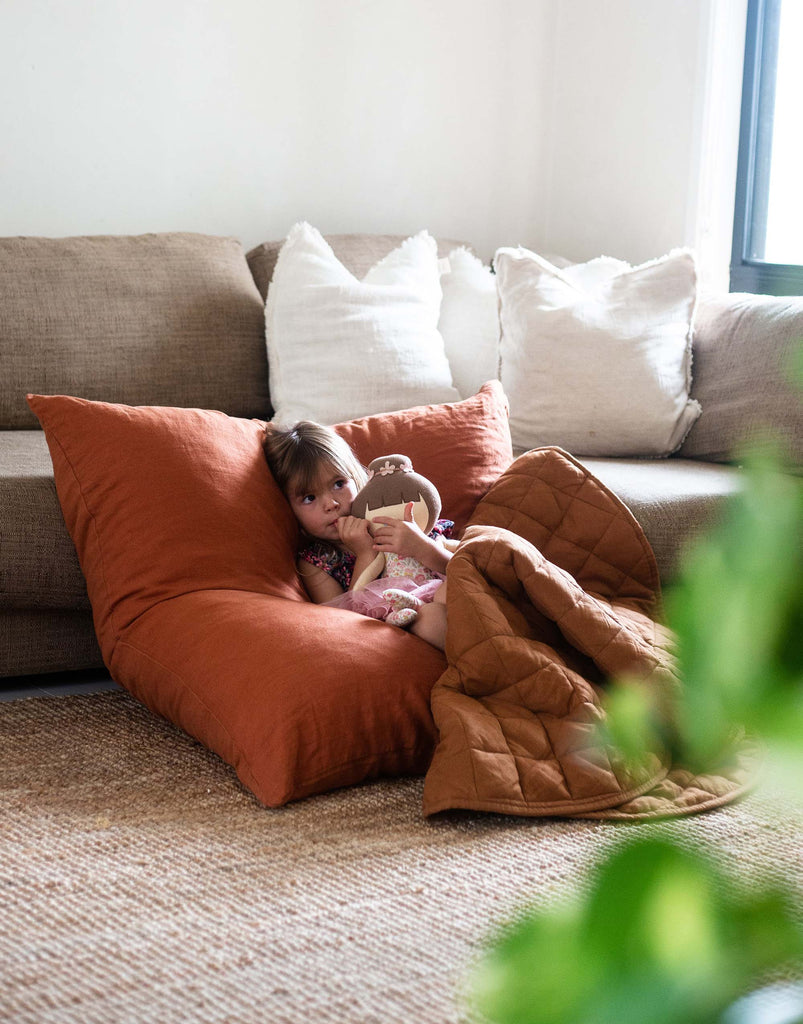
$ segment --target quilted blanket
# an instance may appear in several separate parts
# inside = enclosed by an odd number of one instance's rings
[[[646,751],[635,765],[603,741],[596,726],[605,716],[605,687],[614,678],[657,689],[662,704],[669,709],[679,688],[669,631],[660,624],[660,586],[655,558],[641,527],[623,503],[577,461],[558,448],[541,448],[521,456],[493,486],[477,508],[448,567],[446,670],[432,690],[432,709],[440,737],[425,781],[423,810],[427,816],[449,809],[469,809],[519,815],[643,819],[707,810],[734,799],[750,785],[753,753],[745,748],[723,774],[699,775],[669,763],[665,750]]]

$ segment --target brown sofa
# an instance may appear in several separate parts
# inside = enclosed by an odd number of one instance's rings
[[[60,513],[45,439],[25,401],[25,393],[69,394],[112,403],[212,407],[234,416],[269,418],[270,406],[264,335],[264,299],[281,242],[264,243],[246,255],[235,239],[179,233],[162,235],[0,239],[0,673],[3,677],[101,666],[83,575]],[[703,525],[715,518],[739,487],[740,473],[734,462],[743,440],[768,426],[780,437],[789,462],[798,468],[803,460],[803,414],[799,396],[788,382],[786,364],[803,330],[803,300],[729,294],[700,301],[696,318],[692,393],[704,410],[677,455],[664,460],[585,459],[586,465],[623,499],[646,529],[665,581],[675,573],[682,550]],[[329,238],[336,254],[358,277],[399,242],[399,237],[354,235]],[[442,256],[456,243],[441,241]]]

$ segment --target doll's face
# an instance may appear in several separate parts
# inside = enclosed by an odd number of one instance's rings
[[[379,517],[404,519],[404,510],[408,502],[372,509],[366,510],[365,518],[370,522]],[[430,513],[426,503],[421,499],[413,503],[412,513],[414,521],[424,533],[429,521]]]

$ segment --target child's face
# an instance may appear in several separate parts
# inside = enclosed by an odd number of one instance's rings
[[[304,492],[293,492],[290,498],[290,504],[302,528],[313,537],[335,543],[340,539],[336,525],[338,519],[350,514],[352,504],[358,490],[354,480],[341,474],[330,467],[321,473],[312,490]]]

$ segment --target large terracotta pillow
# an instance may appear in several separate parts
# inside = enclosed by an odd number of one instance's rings
[[[428,696],[445,663],[440,652],[397,628],[345,611],[308,603],[295,573],[296,522],[264,463],[261,445],[264,423],[196,409],[122,406],[62,396],[28,396],[46,434],[63,514],[84,572],[101,650],[113,677],[143,703],[204,743],[235,768],[242,782],[264,803],[275,807],[296,798],[381,775],[419,773],[426,768],[435,741]],[[465,479],[468,491],[480,496],[470,477],[489,482],[509,462],[510,442],[501,429],[505,400],[494,388],[472,400],[473,423],[466,422],[464,403],[410,412],[418,443],[440,453],[425,465],[451,495],[451,480]],[[341,428],[359,440],[377,440],[383,448],[405,451],[405,435],[379,416]],[[463,473],[457,455],[474,432],[485,463],[466,462]],[[497,449],[489,445],[487,420],[499,420]],[[451,434],[455,423],[462,434],[459,443]]]
[[[336,429],[352,447],[364,464],[383,454],[401,452],[410,458],[416,471],[432,480],[440,492],[443,518],[453,519],[457,533],[463,529],[480,499],[513,459],[506,397],[499,381],[489,381],[472,397],[459,402],[422,406],[411,409],[366,417],[337,425]]]

